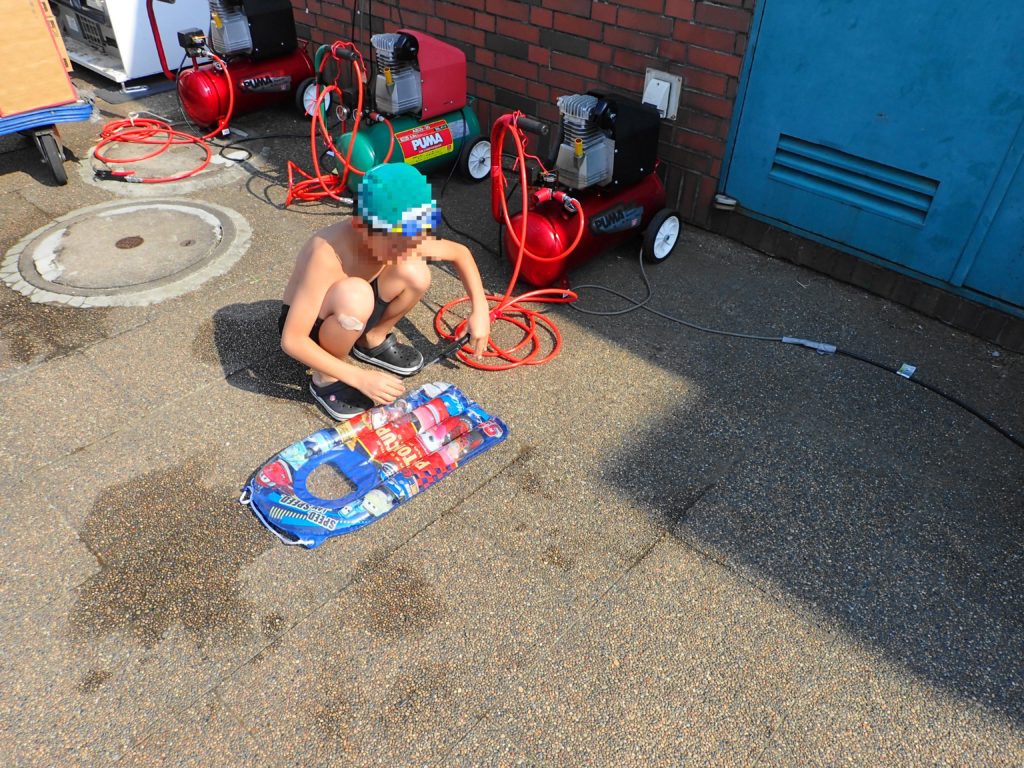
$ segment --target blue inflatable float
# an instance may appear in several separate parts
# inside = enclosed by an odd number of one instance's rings
[[[451,473],[455,469],[506,438],[508,429],[500,419],[491,416],[456,387],[435,381],[388,405],[372,408],[332,428],[323,429],[279,452],[252,475],[239,498],[273,534],[286,543],[312,548],[332,537],[351,532],[379,519]],[[320,499],[307,489],[307,482],[313,472],[326,463],[333,467],[351,482],[356,490],[340,499]]]

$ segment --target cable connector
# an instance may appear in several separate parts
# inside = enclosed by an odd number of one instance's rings
[[[895,372],[898,375],[906,379],[910,379],[917,370],[916,366],[904,362]]]
[[[552,199],[555,193],[554,189],[547,187],[542,187],[531,192],[530,201],[535,205],[539,205]]]
[[[801,345],[814,350],[821,354],[835,354],[837,349],[836,345],[793,337],[782,337],[782,343]]]
[[[94,177],[101,180],[109,180],[133,183],[140,183],[141,179],[135,175],[134,171],[124,170],[94,169]]]
[[[554,198],[561,201],[565,210],[571,214],[576,214],[578,210],[578,203],[575,198],[574,198],[562,191],[556,191],[554,194]]]

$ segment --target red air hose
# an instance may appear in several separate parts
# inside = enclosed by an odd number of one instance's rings
[[[355,79],[359,86],[354,121],[340,175],[333,173],[323,173],[320,167],[317,149],[317,131],[337,159],[340,154],[334,144],[324,118],[323,101],[329,93],[337,93],[340,100],[342,92],[336,81],[320,91],[318,78],[318,93],[312,115],[310,134],[311,153],[315,176],[308,174],[293,162],[288,163],[289,190],[285,203],[286,208],[293,200],[316,201],[328,197],[339,202],[346,189],[349,172],[360,175],[365,172],[351,166],[351,158],[363,114],[364,98],[363,82],[365,70],[362,57],[353,43],[338,41],[330,47],[330,56],[340,65],[343,59],[350,61]],[[393,126],[389,121],[381,117],[390,130],[390,142],[388,151],[382,163],[389,162],[394,149],[395,139]],[[318,75],[322,75],[328,59],[326,55],[319,62]],[[300,181],[294,180],[297,174],[304,178]]]
[[[456,356],[468,366],[483,370],[500,371],[524,365],[540,365],[554,358],[560,352],[562,341],[560,331],[551,319],[539,311],[527,308],[523,304],[570,303],[578,298],[571,290],[555,288],[536,289],[517,296],[510,296],[518,278],[524,255],[529,253],[532,258],[564,259],[576,246],[582,237],[585,227],[585,213],[578,201],[574,201],[579,223],[576,239],[555,257],[539,257],[526,250],[526,237],[529,206],[526,164],[527,156],[523,134],[517,123],[521,113],[505,114],[495,122],[491,134],[492,212],[496,220],[506,226],[518,250],[512,275],[504,296],[487,295],[488,302],[494,305],[490,313],[492,322],[501,321],[513,325],[523,333],[522,339],[510,348],[502,348],[491,338],[483,356],[491,361],[479,361],[472,357],[473,350],[467,343],[459,351]],[[518,234],[513,230],[508,210],[505,190],[506,182],[501,165],[503,143],[506,135],[510,133],[515,144],[521,194],[521,214]],[[467,320],[460,321],[451,332],[446,329],[445,315],[455,306],[470,301],[470,297],[463,296],[448,303],[438,311],[434,323],[437,334],[448,342],[460,337],[466,332]],[[544,329],[553,339],[552,348],[544,355],[540,355],[544,346],[537,332]]]
[[[226,130],[232,117],[234,105],[234,88],[231,83],[227,63],[210,50],[209,55],[223,68],[228,87],[228,106],[226,114],[219,120],[216,127],[201,138],[172,128],[170,124],[162,120],[147,118],[131,118],[108,122],[101,131],[101,138],[93,152],[94,158],[107,165],[134,163],[141,162],[156,156],[175,145],[195,145],[204,151],[205,156],[198,166],[170,177],[138,177],[133,170],[111,170],[95,173],[101,178],[108,178],[141,183],[163,183],[181,180],[199,173],[209,165],[212,157],[212,151],[206,140]],[[138,157],[112,158],[102,155],[100,149],[115,143],[153,145],[155,149]],[[197,63],[193,60],[194,69]]]
[[[174,73],[169,69],[166,59],[161,37],[158,26],[153,6],[153,0],[146,0],[146,8],[156,48],[161,66],[165,75],[169,80],[174,81],[175,77]]]
[[[96,159],[108,165],[142,162],[156,156],[174,145],[196,145],[205,152],[205,157],[198,166],[173,176],[144,178],[136,176],[134,170],[111,170],[95,173],[101,178],[108,178],[143,183],[158,183],[175,181],[190,177],[202,171],[209,165],[212,155],[211,149],[204,139],[172,128],[169,124],[161,120],[146,118],[129,118],[108,123],[101,131],[101,138],[96,147],[93,154]],[[154,145],[156,148],[149,152],[135,157],[119,158],[111,158],[101,154],[101,149],[115,143]]]

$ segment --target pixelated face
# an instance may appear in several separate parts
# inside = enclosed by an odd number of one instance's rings
[[[393,265],[412,255],[423,241],[431,235],[425,233],[411,236],[393,233],[387,233],[365,228],[367,245],[373,258],[379,263],[387,265]]]

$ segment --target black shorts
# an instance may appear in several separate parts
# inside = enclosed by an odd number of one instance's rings
[[[381,299],[379,295],[376,277],[370,284],[374,297],[374,307],[365,325],[364,333],[377,325],[390,303]],[[320,345],[319,335],[324,319],[318,317],[311,328],[309,335],[316,343]],[[289,304],[282,304],[278,322],[279,334],[283,333],[283,329],[290,308]]]

